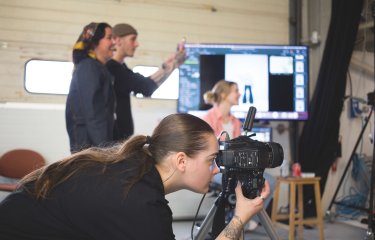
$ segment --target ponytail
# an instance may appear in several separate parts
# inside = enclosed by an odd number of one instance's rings
[[[43,168],[33,172],[23,178],[20,182],[20,187],[23,188],[37,199],[43,199],[47,198],[52,189],[64,182],[73,176],[82,172],[94,166],[101,166],[102,172],[106,171],[107,166],[123,161],[129,161],[129,177],[126,181],[125,193],[127,193],[133,185],[143,177],[152,167],[155,163],[152,156],[147,147],[147,137],[139,135],[133,137],[128,140],[106,148],[94,147],[89,148],[73,154],[65,159],[58,161]],[[27,184],[34,181],[34,187],[29,189]]]
[[[105,173],[109,165],[115,164],[123,161],[127,161],[127,177],[125,180],[125,194],[147,173],[158,163],[162,162],[172,152],[183,152],[191,158],[208,147],[207,136],[209,134],[215,135],[213,130],[206,122],[199,118],[188,114],[179,113],[170,115],[164,118],[155,129],[151,137],[142,135],[134,136],[127,140],[106,148],[94,147],[80,151],[60,161],[54,163],[42,169],[33,172],[21,180],[21,186],[33,196],[37,199],[45,199],[56,186],[63,183],[74,175],[79,174],[89,168],[95,167],[99,167],[101,173]],[[34,186],[29,188],[29,183],[34,183]]]

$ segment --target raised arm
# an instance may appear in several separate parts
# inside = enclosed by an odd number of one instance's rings
[[[149,77],[153,80],[160,86],[170,75],[173,71],[175,69],[179,67],[186,59],[186,54],[185,49],[182,49],[172,54],[167,60],[163,62],[162,66],[153,74]]]

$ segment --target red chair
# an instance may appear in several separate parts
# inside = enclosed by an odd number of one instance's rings
[[[46,162],[43,156],[37,152],[27,149],[16,149],[7,152],[1,156],[0,161],[0,176],[4,177],[18,180],[35,170],[45,166]],[[15,190],[17,187],[17,183],[0,183],[0,191],[6,191],[10,192]]]

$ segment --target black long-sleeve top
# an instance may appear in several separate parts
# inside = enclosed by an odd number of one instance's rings
[[[131,93],[137,94],[140,93],[147,97],[152,95],[152,93],[159,87],[150,77],[145,77],[139,73],[135,73],[130,69],[129,69],[125,63],[122,64],[112,59],[113,60],[108,61],[106,65],[108,69],[114,77],[114,89],[116,94],[117,104],[116,108],[117,122],[114,134],[114,139],[119,140],[125,139],[134,134],[134,125],[132,116],[130,96]]]
[[[152,239],[166,240],[175,238],[172,228],[172,214],[164,195],[164,190],[161,178],[155,167],[135,184],[126,197],[124,193],[124,181],[127,177],[129,165],[124,161],[108,167],[104,173],[99,167],[89,169],[84,172],[72,177],[55,188],[46,200],[37,201],[23,190],[10,194],[0,205],[0,239],[15,239],[62,240],[109,239],[113,240]]]

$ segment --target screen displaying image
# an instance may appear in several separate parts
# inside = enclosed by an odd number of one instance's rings
[[[204,103],[203,94],[214,86],[216,82],[223,79],[237,83],[241,94],[239,105],[232,107],[232,114],[241,119],[245,119],[250,106],[256,107],[257,111],[255,119],[274,120],[308,120],[308,81],[309,77],[308,70],[308,50],[307,46],[271,45],[227,44],[193,44],[187,43],[185,46],[187,54],[187,59],[184,64],[179,67],[179,87],[178,112],[196,112],[208,110],[211,106]]]

